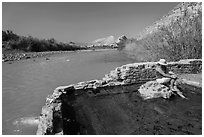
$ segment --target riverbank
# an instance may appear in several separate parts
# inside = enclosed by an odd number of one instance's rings
[[[46,60],[49,60],[49,57],[53,55],[64,54],[66,54],[76,52],[84,52],[101,51],[116,50],[118,49],[112,49],[108,48],[110,49],[91,49],[83,50],[67,51],[55,51],[39,52],[26,52],[15,50],[11,50],[11,51],[9,50],[5,51],[4,49],[2,52],[2,62],[15,61],[23,60],[28,59],[38,58],[42,57],[46,57]]]

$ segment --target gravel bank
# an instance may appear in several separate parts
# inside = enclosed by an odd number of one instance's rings
[[[17,61],[25,59],[37,58],[42,57],[48,57],[55,54],[65,54],[73,52],[86,52],[97,51],[112,50],[118,50],[116,49],[99,49],[95,50],[84,50],[68,51],[56,51],[40,52],[6,52],[4,53],[3,51],[2,58],[2,62],[13,61]]]

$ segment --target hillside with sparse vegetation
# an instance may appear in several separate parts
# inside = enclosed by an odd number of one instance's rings
[[[124,49],[127,53],[129,57],[133,58],[139,61],[156,61],[162,58],[166,59],[168,61],[176,61],[182,59],[195,59],[202,58],[202,2],[185,2],[178,5],[165,16],[151,26],[147,27],[143,32],[139,34],[137,38],[129,39]]]

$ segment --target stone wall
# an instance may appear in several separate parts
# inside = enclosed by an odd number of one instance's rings
[[[107,83],[111,81],[119,81],[125,83],[125,84],[136,83],[139,81],[154,79],[156,79],[157,76],[156,75],[155,66],[156,62],[146,62],[144,63],[137,63],[124,65],[120,67],[117,67],[115,70],[111,71],[108,75],[107,73],[103,79],[103,80],[107,82]],[[178,62],[169,62],[167,67],[168,67],[169,70],[174,72],[175,73],[179,74],[184,73],[190,73],[192,74],[201,73],[202,69],[202,60],[198,59],[190,59],[188,60],[182,60]]]
[[[146,62],[144,63],[137,63],[124,65],[113,70],[108,74],[101,80],[94,80],[82,82],[75,84],[67,86],[63,86],[59,87],[54,90],[53,94],[47,97],[45,106],[42,109],[40,116],[40,121],[37,132],[38,135],[51,134],[63,134],[63,126],[62,119],[63,119],[61,110],[62,100],[67,97],[72,95],[79,96],[86,93],[90,96],[95,96],[113,94],[118,94],[118,91],[123,92],[123,90],[114,90],[111,92],[107,89],[112,87],[133,86],[137,86],[134,88],[137,88],[143,83],[147,81],[154,80],[157,78],[155,67],[156,62]],[[202,59],[190,59],[188,60],[182,60],[178,62],[170,62],[167,67],[172,71],[176,73],[187,73],[194,74],[202,72]]]

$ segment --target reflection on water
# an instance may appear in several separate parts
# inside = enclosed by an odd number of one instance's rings
[[[14,123],[12,123],[15,128],[16,129],[12,130],[18,134],[21,133],[25,130],[27,130],[32,129],[37,127],[39,122],[39,118],[37,117],[24,117],[20,118],[17,118],[17,119],[12,122]]]
[[[41,111],[41,107],[45,104],[45,99],[48,94],[52,94],[53,90],[58,86],[67,85],[75,83],[82,81],[96,79],[100,79],[108,72],[116,67],[129,63],[134,62],[129,59],[122,53],[118,51],[100,51],[94,52],[72,53],[61,55],[57,55],[49,58],[49,60],[44,58],[38,59],[33,59],[16,62],[9,64],[4,63],[2,66],[2,107],[2,121],[3,119],[2,128],[2,134],[35,134],[37,128],[36,124],[30,124],[38,122],[37,121],[36,117],[38,117]]]

